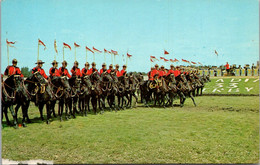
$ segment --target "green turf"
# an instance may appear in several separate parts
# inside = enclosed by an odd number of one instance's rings
[[[201,97],[196,97],[197,107],[194,107],[190,99],[188,99],[183,108],[178,107],[162,109],[163,108],[148,108],[140,107],[117,112],[106,112],[102,115],[90,115],[86,117],[77,116],[77,118],[61,122],[57,120],[53,121],[48,125],[38,120],[39,114],[37,109],[31,105],[30,114],[36,123],[28,124],[28,128],[20,128],[16,130],[10,127],[5,127],[2,131],[2,157],[6,159],[19,160],[37,159],[52,160],[56,163],[257,163],[259,159],[259,98],[254,96],[246,97],[215,97],[203,96]]]
[[[206,83],[203,94],[204,93],[207,94],[245,94],[243,95],[250,94],[248,95],[253,94],[258,95],[259,93],[259,77],[232,77],[224,78],[226,77],[221,77],[215,78],[217,77],[212,77],[211,80],[211,82]]]

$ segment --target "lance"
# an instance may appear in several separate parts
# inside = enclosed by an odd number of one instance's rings
[[[7,43],[7,52],[8,62],[8,66],[9,64],[9,47]]]
[[[86,50],[86,63],[87,61],[87,48]]]
[[[126,56],[126,66],[128,66],[128,58],[130,57]]]
[[[64,60],[64,45],[63,47],[63,62]]]
[[[75,62],[76,60],[76,46],[74,44],[75,50]]]
[[[113,60],[113,54],[111,52],[111,61],[112,65],[114,65]]]
[[[105,50],[104,52],[104,60],[106,64],[106,59]]]
[[[39,38],[38,41],[38,52],[37,57],[37,61],[39,61],[39,45],[40,47],[39,42]]]

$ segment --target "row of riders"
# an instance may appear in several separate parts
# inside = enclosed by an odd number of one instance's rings
[[[144,76],[140,73],[135,74],[126,72],[127,65],[123,65],[123,69],[119,71],[119,64],[115,65],[115,69],[113,69],[113,64],[109,65],[109,69],[106,68],[106,63],[102,64],[102,69],[97,70],[95,62],[92,63],[92,69],[87,61],[84,68],[81,71],[78,67],[78,62],[75,61],[70,75],[67,68],[67,62],[63,60],[62,65],[58,70],[58,62],[54,60],[52,63],[53,67],[49,71],[50,76],[48,78],[42,66],[45,63],[40,60],[36,62],[37,66],[32,69],[32,75],[25,79],[17,65],[17,61],[15,58],[12,62],[13,65],[7,67],[4,73],[8,77],[4,82],[2,74],[2,120],[4,112],[6,118],[7,124],[11,125],[7,113],[8,107],[13,117],[13,123],[16,129],[18,123],[17,113],[21,106],[23,116],[22,120],[22,124],[25,128],[26,122],[31,123],[28,114],[29,105],[32,100],[39,109],[41,119],[44,120],[43,115],[43,108],[46,107],[47,118],[45,122],[49,123],[51,116],[56,117],[55,108],[56,103],[58,100],[58,115],[61,121],[63,120],[63,111],[65,108],[65,118],[69,119],[72,115],[75,119],[75,114],[80,113],[85,117],[90,111],[90,101],[92,106],[92,110],[94,114],[103,113],[106,108],[105,103],[107,101],[110,111],[128,108],[132,108],[132,96],[135,100],[135,108],[138,100],[137,94],[141,96],[141,102],[148,106],[152,103],[154,106],[159,105],[164,107],[169,106],[173,106],[173,101],[178,96],[180,100],[180,106],[183,106],[187,96],[191,98],[196,107],[194,95],[202,95],[202,90],[206,81],[210,81],[209,75],[199,75],[198,72],[189,70],[185,71],[178,66],[171,65],[169,71],[162,66],[160,67],[156,64],[148,74],[148,80],[144,80]],[[116,96],[117,98],[117,106],[116,103]],[[17,107],[13,108],[14,104]]]

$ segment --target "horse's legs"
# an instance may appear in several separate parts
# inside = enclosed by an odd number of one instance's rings
[[[13,109],[13,104],[11,104],[9,108],[13,117],[14,126],[16,127],[17,126],[16,115]],[[6,111],[6,117],[7,115],[7,109]]]
[[[184,96],[183,92],[181,92],[179,93],[180,99],[180,105],[182,108],[186,99],[185,94]]]
[[[189,95],[193,102],[196,107],[196,105],[195,100],[192,94],[192,92],[190,92]]]
[[[77,97],[75,97],[72,99],[73,109],[73,114],[78,113],[79,113],[76,106],[77,102]]]
[[[88,112],[90,112],[90,96],[87,96],[86,99],[86,104]],[[87,110],[86,113],[87,115]]]
[[[91,97],[91,102],[94,114],[96,115],[97,113],[96,114],[96,109],[94,97]]]
[[[7,110],[8,112],[8,106],[3,106],[2,113],[2,119],[3,117],[3,112],[4,112],[6,120],[8,125],[11,125],[10,121],[8,117]],[[17,123],[17,119],[16,117],[16,121],[13,121]],[[16,123],[16,125],[17,125],[17,124]]]
[[[202,96],[203,87],[201,87],[201,91],[200,95]]]
[[[104,109],[103,105],[104,105],[103,97],[101,96],[99,96],[98,99],[99,105],[99,109],[102,111],[100,112],[101,114],[104,113],[103,107]],[[100,105],[101,105],[101,106],[100,107]]]
[[[39,101],[38,105],[40,113],[41,120],[43,121],[44,120],[43,115],[43,110],[44,104],[40,102]]]
[[[29,117],[28,114],[29,107],[30,103],[30,101],[27,101],[23,106],[22,104],[22,109],[24,107],[27,120],[27,123],[32,123],[32,122]]]
[[[22,105],[22,112],[23,116],[22,123],[23,127],[27,127],[26,126],[25,120],[28,115],[26,113],[27,110],[26,107]]]
[[[50,114],[53,113],[53,117],[55,117],[56,119],[55,108],[56,100],[52,101],[51,100],[50,109]]]
[[[136,102],[134,107],[137,107],[138,99],[137,95],[134,93],[133,92],[134,99],[135,97]]]
[[[49,120],[51,117],[51,101],[48,101],[46,104],[46,115],[47,113],[46,123],[49,124],[50,123]]]

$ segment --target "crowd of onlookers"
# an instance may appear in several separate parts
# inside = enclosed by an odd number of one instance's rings
[[[205,70],[212,71],[213,69],[213,76],[226,76],[224,75],[233,76],[259,76],[260,72],[259,67],[254,65],[254,63],[250,66],[251,65],[247,64],[243,67],[240,65],[236,66],[235,64],[231,66],[227,63],[224,65],[222,65],[218,67],[217,66],[207,67],[209,68],[205,68],[201,69],[204,71]],[[257,69],[257,73],[256,75],[256,71]],[[221,70],[220,71],[220,72],[217,71]],[[221,75],[218,75],[219,74]]]

